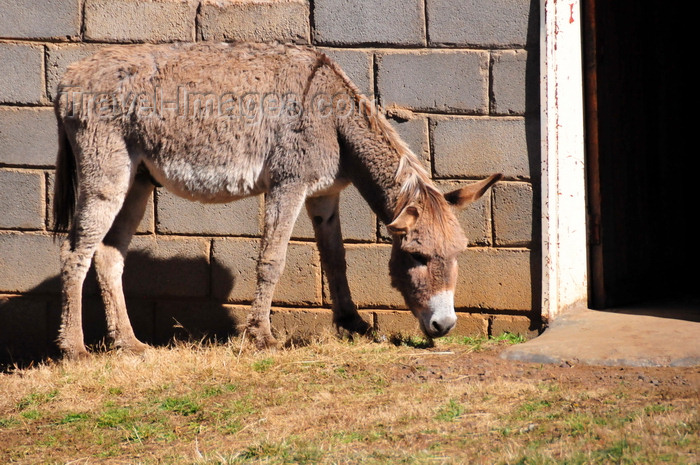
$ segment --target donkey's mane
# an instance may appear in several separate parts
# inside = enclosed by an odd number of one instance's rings
[[[328,66],[341,78],[352,94],[356,103],[358,112],[363,115],[371,131],[381,136],[388,145],[392,148],[399,158],[399,162],[393,179],[401,186],[393,213],[393,221],[410,203],[418,203],[422,208],[422,213],[436,226],[441,230],[446,238],[450,238],[452,234],[449,225],[449,206],[443,195],[433,184],[428,173],[418,158],[410,149],[383,115],[380,107],[369,100],[349,78],[339,66],[324,54],[321,54],[323,64]],[[314,67],[314,72],[319,68]]]

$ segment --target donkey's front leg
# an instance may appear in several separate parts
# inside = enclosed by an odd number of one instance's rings
[[[247,322],[247,330],[254,340],[258,348],[271,348],[276,346],[277,342],[272,335],[270,321],[270,310],[274,289],[283,271],[285,263],[287,246],[294,224],[305,199],[306,191],[306,186],[299,184],[284,184],[273,187],[265,199],[265,222],[257,269],[257,286],[255,296]]]
[[[339,194],[325,196],[307,199],[306,205],[308,213],[312,221],[324,271],[328,279],[332,302],[334,324],[339,330],[343,329],[354,333],[367,334],[372,327],[361,318],[352,299],[347,279],[346,270],[345,250],[343,245],[339,214]]]

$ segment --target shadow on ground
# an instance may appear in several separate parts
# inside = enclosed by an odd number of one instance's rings
[[[129,254],[123,280],[128,312],[136,335],[141,341],[157,346],[167,345],[175,340],[196,340],[201,341],[224,340],[237,334],[237,327],[240,323],[223,301],[214,298],[211,293],[213,276],[218,280],[217,289],[226,295],[236,286],[236,280],[231,271],[204,259],[187,259],[177,258],[158,260],[145,253],[135,251]],[[60,277],[55,276],[44,281],[25,294],[0,296],[0,371],[27,366],[55,358],[59,355],[56,343],[60,321]],[[106,330],[105,314],[94,272],[91,268],[83,288],[83,324],[86,344],[95,350],[107,349],[105,340]],[[199,279],[193,279],[190,270],[199,270]]]

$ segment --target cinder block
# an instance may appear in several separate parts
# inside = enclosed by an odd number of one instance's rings
[[[365,96],[372,98],[374,93],[373,70],[373,61],[372,54],[368,52],[360,50],[337,49],[331,48],[318,48],[338,64]]]
[[[480,0],[470,1],[438,0],[426,0],[429,41],[431,45],[494,46],[506,46],[523,45],[537,39],[535,34],[539,31],[538,22],[537,2],[529,0]]]
[[[489,192],[480,199],[470,205],[463,210],[453,210],[459,221],[468,240],[470,245],[480,245],[482,246],[491,245],[492,241],[491,212],[491,193]],[[438,180],[435,185],[444,193],[452,191],[466,186],[475,181],[465,181],[459,182]]]
[[[238,306],[228,306],[208,301],[184,301],[160,300],[156,303],[154,323],[154,343],[159,344],[165,344],[173,339],[182,340],[194,340],[198,341],[209,338],[224,340],[239,333],[239,325],[245,324],[245,308]]]
[[[177,196],[163,189],[159,189],[157,204],[157,229],[159,233],[229,235],[260,235],[260,197],[251,197],[224,204],[205,204],[188,200]]]
[[[360,307],[394,307],[405,308],[405,303],[400,293],[392,287],[388,270],[388,266],[391,250],[391,246],[387,244],[346,244],[347,273],[349,284],[355,303]]]
[[[28,44],[0,43],[0,103],[40,104],[44,96],[44,82],[43,78],[44,72],[44,47],[40,45]]]
[[[493,189],[495,246],[531,246],[533,239],[533,190],[531,184],[522,182],[499,182]]]
[[[522,315],[496,315],[492,317],[491,324],[491,336],[499,336],[505,333],[517,334],[529,339],[537,336],[539,328],[537,326],[528,316]]]
[[[0,37],[7,38],[32,38],[37,39],[60,38],[74,38],[80,34],[80,0],[45,0],[41,2],[34,0],[6,0],[1,2],[2,16],[0,23]]]
[[[334,331],[334,327],[332,323],[332,311],[329,309],[317,308],[319,309],[305,309],[273,308],[271,312],[271,323],[273,331],[278,338],[287,339],[297,339],[306,340]]]
[[[237,0],[203,0],[201,4],[198,20],[198,36],[203,40],[212,41],[247,41],[266,42],[273,41],[303,43],[310,43],[309,7],[308,2],[303,0],[290,0],[282,2],[274,0],[243,1]]]
[[[251,302],[254,296],[256,284],[256,268],[260,239],[214,239],[212,246],[212,289],[214,298],[221,301],[238,302]]]
[[[0,292],[11,293],[58,293],[60,288],[59,277],[59,242],[54,243],[51,236],[46,234],[5,232],[0,234],[0,286]]]
[[[313,3],[314,9],[314,43],[325,45],[390,44],[399,45],[425,45],[424,9],[422,0],[410,0],[399,2],[385,2],[378,0],[355,1],[339,0],[317,0]]]
[[[208,296],[210,291],[209,266],[209,257],[210,239],[169,237],[135,236],[130,246],[126,261],[123,279],[125,294],[132,297],[154,296],[183,297],[199,297]]]
[[[539,148],[539,139],[535,140],[536,134],[527,130],[532,129],[523,118],[460,117],[445,119],[436,118],[432,120],[432,142],[435,173],[436,177],[485,177],[494,173],[502,173],[507,177],[529,179],[532,174],[531,167],[535,162]],[[538,146],[535,153],[535,142]],[[530,154],[530,146],[534,153]]]
[[[486,114],[488,110],[488,53],[480,51],[434,51],[390,53],[377,55],[378,65],[377,79],[382,105],[386,107],[392,104],[422,111],[436,111],[452,113],[465,113]]]
[[[376,331],[381,334],[385,335],[418,336],[422,335],[418,321],[414,315],[408,310],[376,310],[374,313]]]
[[[376,240],[376,217],[366,202],[355,187],[351,185],[341,192],[340,197],[339,211],[340,217],[342,234],[345,240],[372,241]],[[310,239],[315,237],[311,221],[305,209],[300,213],[291,236],[294,238],[299,238]]]
[[[488,336],[488,330],[489,320],[487,315],[481,314],[462,313],[458,312],[457,315],[458,320],[456,325],[449,335],[458,336],[483,337]]]
[[[194,41],[195,18],[198,2],[191,0],[86,0],[84,7],[84,35],[86,39],[107,42],[151,42]]]
[[[217,305],[220,305],[221,309],[226,312],[231,323],[237,335],[241,332],[241,329],[247,321],[247,317],[250,312],[250,306],[246,305],[235,305],[221,304],[217,303]]]
[[[41,298],[25,296],[6,296],[0,295],[0,363],[14,361],[28,358],[45,356],[49,349],[50,344],[47,319],[47,301]]]
[[[321,272],[320,257],[315,245],[310,243],[290,243],[287,250],[287,258],[284,272],[275,289],[275,296],[272,302],[296,305],[320,305],[322,300],[321,281]]]
[[[539,61],[528,60],[528,52],[524,50],[495,51],[492,56],[492,113],[500,115],[523,115],[530,110],[534,112],[535,108],[539,109],[539,83],[537,78],[539,74]],[[535,68],[528,70],[528,66]]]
[[[45,200],[44,183],[44,173],[35,171],[21,171],[0,169],[0,217],[0,228],[43,229],[44,225]]]
[[[52,108],[0,107],[0,163],[21,166],[54,166],[58,148],[57,139],[56,119]]]
[[[376,216],[367,203],[356,188],[352,185],[345,188],[341,194],[339,207],[343,237],[346,239],[362,241],[374,241],[376,238]]]
[[[215,239],[213,246],[213,271],[213,294],[216,299],[231,302],[251,302],[254,296],[256,285],[256,274],[259,244],[259,239]],[[315,245],[310,243],[290,243],[287,250],[285,269],[275,289],[273,302],[294,305],[317,305],[321,303],[321,291],[320,260]]]
[[[57,94],[57,88],[60,81],[68,66],[73,63],[79,61],[92,55],[105,46],[102,45],[80,43],[82,44],[51,44],[47,45],[46,69],[46,79],[47,95],[52,102]]]
[[[155,233],[155,213],[154,198],[153,193],[149,198],[148,202],[145,209],[144,214],[138,227],[137,226],[136,234],[143,233]]]
[[[414,116],[414,118],[409,120],[402,121],[391,119],[389,120],[403,141],[408,145],[411,150],[423,163],[429,174],[432,171],[430,159],[430,153],[429,132],[428,128],[429,124],[428,118],[418,116]]]
[[[532,251],[525,249],[469,248],[458,257],[459,275],[455,293],[455,308],[469,308],[509,310],[531,310],[533,306],[531,255]]]
[[[307,212],[306,209],[302,209],[297,219],[291,235],[292,239],[314,239],[315,235],[314,233],[312,224]]]

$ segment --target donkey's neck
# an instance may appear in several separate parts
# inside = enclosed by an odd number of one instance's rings
[[[428,187],[428,190],[434,190],[430,178],[417,158],[400,138],[394,129],[379,111],[376,105],[364,96],[357,87],[335,63],[326,58],[323,62],[337,79],[326,81],[332,88],[331,95],[347,95],[354,106],[353,111],[337,113],[335,121],[341,149],[341,167],[343,174],[353,183],[372,209],[385,224],[392,222],[397,212],[397,206],[408,198],[406,187]]]
[[[403,157],[414,157],[385,119],[379,114],[364,115],[356,111],[353,115],[347,116],[340,121],[338,131],[341,144],[341,155],[344,173],[356,187],[372,209],[385,224],[390,223],[394,218],[403,182],[400,176],[397,176]]]

